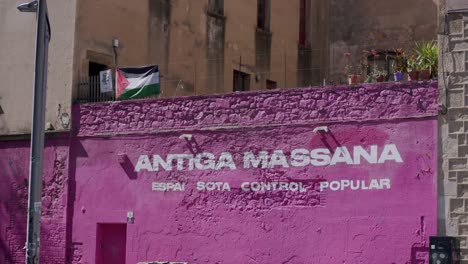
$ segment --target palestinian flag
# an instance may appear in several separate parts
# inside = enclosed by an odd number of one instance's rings
[[[142,98],[156,95],[160,93],[160,86],[158,66],[155,65],[136,68],[120,68],[116,69],[116,98],[120,100]]]

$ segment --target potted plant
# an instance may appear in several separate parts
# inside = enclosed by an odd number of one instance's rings
[[[394,80],[398,82],[403,80],[404,73],[406,72],[407,68],[407,58],[403,50],[404,49],[394,49],[394,51],[395,55],[391,56],[389,56],[393,58],[392,67],[394,74]]]
[[[367,64],[361,60],[357,63],[352,63],[351,60],[351,55],[349,52],[345,52],[347,53],[344,53],[345,65],[345,71],[347,75],[348,79],[348,84],[351,85],[355,85],[359,83],[361,83],[361,78],[363,70],[364,69],[365,69]]]
[[[360,74],[356,71],[356,67],[351,62],[351,55],[349,52],[345,52],[344,54],[345,64],[345,73],[347,74],[348,82],[349,85],[354,85],[360,82]]]
[[[416,58],[418,62],[421,69],[421,79],[426,80],[430,79],[432,74],[433,78],[437,75],[438,55],[438,47],[436,42],[432,41],[424,41],[419,43],[416,43],[415,52],[417,56]]]
[[[408,70],[408,80],[411,81],[416,81],[419,79],[420,71],[419,72],[420,68],[419,62],[416,57],[413,56],[408,59],[407,72]]]
[[[374,48],[373,50],[372,48],[371,53],[373,56],[373,63],[371,72],[369,74],[370,79],[376,82],[382,82],[384,81],[387,74],[386,72],[382,70],[377,66],[376,59],[377,59],[381,56],[380,55]]]
[[[373,78],[377,81],[375,82],[383,82],[385,81],[386,73],[386,72],[382,70],[376,69],[377,70],[373,70],[371,74],[372,74]]]

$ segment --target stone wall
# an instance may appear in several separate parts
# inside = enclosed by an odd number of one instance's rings
[[[304,88],[259,92],[246,92],[227,95],[211,96],[184,97],[175,99],[143,100],[94,104],[83,104],[75,107],[74,112],[75,116],[74,127],[79,136],[102,135],[113,135],[117,133],[150,133],[156,131],[167,131],[210,128],[233,128],[245,126],[282,125],[286,123],[290,125],[299,124],[306,122],[330,122],[372,120],[389,120],[399,118],[433,116],[439,111],[436,100],[437,82],[410,82],[400,83],[365,84],[355,87]]]
[[[462,249],[463,263],[468,263],[468,198],[468,139],[467,135],[468,127],[468,67],[468,13],[448,13],[446,7],[442,6],[439,42],[440,51],[439,64],[440,103],[444,105],[445,115],[441,115],[439,119],[440,129],[440,141],[439,194],[440,198],[439,207],[439,235],[457,236],[460,240]]]

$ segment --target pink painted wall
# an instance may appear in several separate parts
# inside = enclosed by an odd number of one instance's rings
[[[92,263],[96,223],[107,222],[125,222],[126,211],[134,211],[136,221],[128,226],[128,263],[149,260],[187,261],[192,263],[291,263],[404,263],[416,257],[415,252],[422,251],[428,236],[436,233],[436,120],[411,121],[379,124],[338,124],[329,126],[332,132],[324,141],[334,147],[338,143],[343,146],[396,144],[404,162],[400,164],[393,162],[370,165],[343,165],[319,167],[223,170],[219,171],[178,171],[136,174],[118,163],[117,153],[126,152],[134,166],[140,154],[191,153],[189,144],[176,133],[145,137],[120,137],[112,139],[82,139],[81,144],[87,155],[77,161],[77,187],[73,239],[84,243],[83,260]],[[250,150],[283,150],[287,153],[296,148],[312,149],[326,144],[312,131],[313,126],[258,129],[251,128],[218,132],[193,132],[196,150],[218,154],[227,150],[234,155],[236,164],[243,164],[241,153]],[[318,192],[317,180],[376,179],[389,178],[392,182],[391,190]],[[310,189],[305,193],[282,192],[244,193],[239,187],[242,181],[265,181],[300,181]],[[231,183],[231,192],[200,192],[195,189],[196,181],[221,181]],[[185,182],[185,192],[155,192],[151,190],[151,182]]]
[[[73,221],[73,241],[82,243],[77,250],[81,263],[93,263],[97,223],[125,223],[127,210],[134,212],[135,222],[128,225],[127,262],[166,260],[194,263],[420,263],[425,260],[428,236],[436,233],[436,219],[437,103],[437,83],[414,83],[397,85],[387,84],[363,88],[301,89],[207,97],[183,98],[179,100],[138,101],[121,103],[82,105],[78,110],[81,120],[73,148],[80,151],[76,158],[76,196]],[[283,150],[287,155],[297,148],[311,149],[328,147],[333,151],[338,145],[349,147],[360,145],[368,149],[372,144],[381,147],[386,144],[396,144],[404,163],[389,161],[383,164],[341,165],[319,167],[311,166],[296,168],[242,169],[244,151]],[[146,172],[135,173],[133,169],[141,155],[196,154],[202,152],[219,153],[231,152],[238,169]],[[391,190],[319,191],[319,181],[370,179],[391,179]],[[245,181],[294,181],[303,183],[309,189],[304,193],[277,191],[251,193],[243,192],[239,185]],[[230,192],[195,190],[197,181],[227,181],[232,188]],[[151,190],[152,182],[182,182],[187,185],[184,192],[157,192]],[[329,125],[331,133],[322,136],[311,132],[317,125]],[[128,160],[123,164],[118,164],[119,153],[128,154]],[[178,138],[184,133],[193,134],[192,142]]]
[[[74,132],[71,139],[49,139],[45,155],[44,229],[41,235],[43,263],[95,263],[97,223],[125,223],[127,211],[134,211],[135,221],[127,228],[127,263],[161,260],[203,263],[424,263],[427,239],[436,232],[437,90],[437,82],[368,85],[353,88],[341,87],[294,89],[213,96],[77,105],[74,110]],[[26,185],[28,170],[29,143],[24,141],[0,141],[0,242],[0,259],[8,263],[21,263],[24,252]],[[350,148],[359,144],[367,149],[374,144],[380,148],[386,144],[396,144],[403,162],[388,161],[383,164],[339,165],[318,167],[314,166],[262,169],[243,169],[243,152],[283,150],[288,157],[294,149],[330,148],[335,151],[337,145]],[[238,169],[146,172],[133,172],[140,155],[196,154],[202,152],[231,152]],[[319,191],[320,182],[347,179],[391,179],[390,190]],[[304,193],[277,191],[247,193],[238,188],[243,181],[268,181],[302,182],[308,191]],[[201,192],[193,188],[197,181],[222,181],[231,184],[231,192]],[[155,182],[184,182],[187,190],[181,192],[155,192],[150,187]],[[331,133],[320,136],[311,131],[319,125],[328,125]],[[119,164],[118,155],[125,152],[129,157],[123,164]],[[188,142],[178,136],[189,133],[193,135],[193,141]]]
[[[30,143],[26,141],[0,141],[0,259],[0,263],[10,264],[24,263],[26,234],[29,163],[29,149]],[[43,182],[44,192],[42,206],[41,251],[40,250],[41,263],[48,263],[55,264],[64,263],[66,242],[66,219],[68,176],[68,139],[49,139],[46,145],[44,161],[44,178]]]

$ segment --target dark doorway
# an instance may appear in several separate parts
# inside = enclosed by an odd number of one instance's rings
[[[108,69],[108,67],[106,65],[98,63],[93,62],[89,62],[88,76],[99,76],[99,74],[100,72]]]
[[[250,75],[246,73],[240,71],[234,70],[233,79],[233,91],[235,92],[246,91],[250,90]]]
[[[96,249],[96,264],[125,264],[126,258],[126,244],[127,228],[126,224],[97,224]]]

